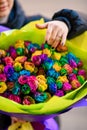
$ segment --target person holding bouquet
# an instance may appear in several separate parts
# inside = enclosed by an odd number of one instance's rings
[[[77,11],[69,9],[63,9],[53,14],[52,19],[47,18],[44,16],[40,15],[26,16],[23,10],[22,9],[21,5],[19,4],[17,0],[0,0],[0,26],[2,26],[6,27],[10,29],[19,29],[28,23],[32,21],[38,20],[42,18],[44,18],[45,23],[43,24],[36,24],[36,27],[40,29],[42,29],[46,28],[47,30],[45,39],[49,45],[50,45],[54,48],[56,48],[60,45],[64,46],[67,38],[70,39],[75,37],[79,35],[85,31],[87,30],[87,17],[86,15],[81,13],[79,14]],[[2,120],[1,124],[0,125],[0,129],[5,130],[6,126],[2,123],[8,123],[5,125],[10,125],[11,121],[10,117],[9,117],[5,115],[1,114],[0,116],[0,120]],[[19,119],[12,118],[12,122],[17,122],[18,120]],[[5,120],[6,118],[6,122]],[[7,121],[8,120],[10,121]]]

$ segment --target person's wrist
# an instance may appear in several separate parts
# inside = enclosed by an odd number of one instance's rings
[[[68,33],[71,29],[71,27],[70,23],[67,18],[63,17],[57,17],[52,20],[57,20],[62,22],[65,23],[68,28]]]

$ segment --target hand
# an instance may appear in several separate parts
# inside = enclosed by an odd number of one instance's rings
[[[40,29],[45,29],[46,28],[47,29],[46,36],[45,40],[46,40],[48,44],[55,48],[60,44],[63,45],[65,44],[68,33],[68,31],[69,31],[67,26],[64,22],[55,20],[53,21],[47,22],[43,24],[36,24],[36,27]]]
[[[19,119],[15,117],[11,117],[12,121],[11,125],[8,127],[8,130],[34,130],[34,129],[31,123],[27,121],[25,121],[21,119]]]
[[[23,120],[15,117],[11,117],[11,124],[18,123],[16,122],[21,122],[22,123],[26,121]]]

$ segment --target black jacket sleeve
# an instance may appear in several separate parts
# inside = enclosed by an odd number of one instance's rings
[[[87,30],[87,20],[86,22],[87,16],[86,14],[86,18],[85,20],[81,15],[81,13],[80,15],[77,11],[69,9],[63,9],[57,12],[53,15],[52,20],[59,20],[65,22],[69,29],[68,37],[66,38],[70,39],[81,34],[82,33]]]

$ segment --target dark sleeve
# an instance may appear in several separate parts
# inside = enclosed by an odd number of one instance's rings
[[[86,20],[82,18],[80,14],[79,16],[79,13],[77,11],[69,9],[63,9],[57,12],[53,15],[52,20],[59,20],[65,22],[69,29],[68,37],[66,38],[70,39],[81,34],[82,33],[87,30],[87,21],[84,21]],[[86,16],[87,18],[87,15]]]
[[[1,114],[0,112],[0,130],[7,130],[7,129],[11,124],[11,120],[10,116],[4,115],[6,114]]]

